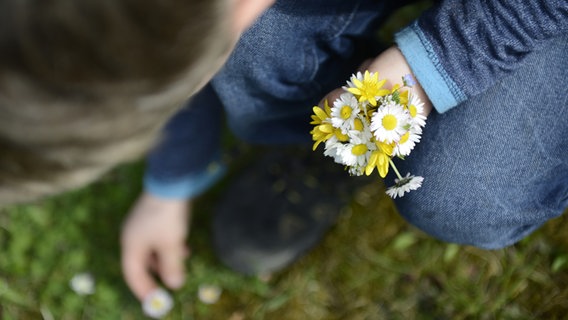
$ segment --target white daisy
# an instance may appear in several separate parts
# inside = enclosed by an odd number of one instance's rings
[[[398,142],[402,135],[406,133],[410,118],[409,113],[405,111],[401,105],[391,102],[377,110],[372,117],[370,128],[377,140],[387,143]]]
[[[85,273],[80,273],[73,276],[70,281],[69,284],[73,291],[79,295],[89,295],[95,293],[95,281],[93,276],[87,272],[83,272]]]
[[[387,189],[386,193],[392,198],[401,197],[406,193],[417,189],[421,187],[424,178],[420,176],[413,176],[407,173],[407,175],[400,179],[395,179],[395,185]]]
[[[341,156],[344,164],[353,167],[357,168],[361,167],[364,168],[367,166],[368,160],[372,152],[377,149],[376,144],[370,140],[366,140],[355,138],[350,141],[341,151]]]
[[[200,301],[206,304],[213,304],[217,302],[221,296],[222,290],[219,286],[213,285],[200,285],[198,289],[198,297]]]
[[[334,135],[329,139],[325,142],[325,146],[324,155],[333,158],[336,163],[343,164],[343,160],[341,155],[342,151],[345,147],[346,143],[339,141],[339,139]]]
[[[165,290],[161,288],[157,288],[145,297],[143,303],[142,307],[145,314],[152,318],[158,319],[163,317],[169,313],[173,307],[173,300],[169,293]]]
[[[337,152],[336,162],[348,166],[354,166],[356,165],[358,161],[358,157],[357,156],[353,154],[352,150],[355,145],[350,143],[346,144],[342,147],[343,148],[337,150],[338,154]]]
[[[354,88],[358,87],[354,84],[354,80],[359,80],[357,81],[362,82],[364,79],[364,75],[360,71],[355,74],[352,74],[352,75],[349,80],[346,81],[347,85],[348,86],[341,87],[345,90],[349,89],[350,88]]]
[[[422,131],[422,127],[424,127],[426,123],[426,118],[423,114],[424,110],[424,103],[419,99],[417,95],[410,91],[409,94],[408,104],[408,108],[409,114],[411,118],[411,123],[412,127],[417,129],[420,134]]]
[[[394,156],[408,156],[411,152],[417,143],[419,143],[421,138],[420,134],[416,131],[414,127],[411,127],[409,131],[402,135],[401,138],[394,148]]]
[[[348,130],[347,135],[350,140],[355,140],[354,139],[367,142],[372,140],[373,136],[371,131],[370,126],[366,118],[359,114],[353,121],[353,126]]]
[[[331,110],[331,122],[334,127],[340,129],[345,135],[352,126],[353,128],[353,122],[357,115],[359,114],[360,110],[358,102],[354,95],[350,93],[344,93],[335,101]]]
[[[357,156],[352,153],[352,150],[354,145],[352,144],[348,144],[343,148],[341,149],[339,155],[338,153],[339,161],[340,163],[348,166],[352,166],[356,165],[357,161]]]
[[[361,176],[363,175],[365,171],[365,167],[349,167],[348,172],[351,176]]]

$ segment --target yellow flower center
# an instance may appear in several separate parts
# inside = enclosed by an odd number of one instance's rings
[[[345,120],[346,119],[350,118],[352,113],[352,108],[350,106],[346,105],[342,107],[340,111],[341,118]]]
[[[410,132],[406,132],[405,134],[401,136],[399,143],[399,144],[403,144],[407,142],[409,138],[410,134]]]
[[[358,144],[352,148],[352,154],[358,156],[360,156],[366,153],[368,150],[367,146],[364,144]]]
[[[417,113],[417,109],[414,105],[410,105],[409,108],[409,112],[412,118],[416,117]]]
[[[152,307],[152,308],[157,309],[162,309],[164,305],[163,304],[161,300],[157,299],[153,299],[151,303]]]
[[[364,127],[363,123],[359,118],[355,118],[357,119],[354,119],[354,129],[358,131],[362,131]]]
[[[388,114],[383,117],[382,122],[383,127],[388,131],[394,130],[396,127],[398,122],[396,117],[394,115]]]

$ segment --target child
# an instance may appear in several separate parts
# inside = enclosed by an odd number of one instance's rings
[[[392,84],[411,70],[428,95],[417,88],[423,100],[432,103],[438,112],[430,115],[421,143],[400,168],[426,177],[423,188],[396,201],[401,213],[408,221],[440,239],[492,249],[514,244],[549,219],[562,213],[567,204],[566,134],[568,129],[561,115],[568,94],[562,80],[566,77],[566,2],[535,1],[503,7],[499,1],[443,1],[397,35],[397,48],[389,48],[365,68],[378,72]],[[222,175],[218,160],[218,142],[219,120],[223,111],[233,132],[244,140],[264,144],[301,143],[307,138],[310,107],[335,88],[340,87],[361,61],[353,58],[358,42],[369,38],[376,25],[392,8],[380,1],[331,1],[296,4],[292,1],[278,1],[243,36],[225,66],[212,81],[167,127],[165,140],[151,155],[143,193],[131,212],[123,233],[123,258],[126,279],[135,293],[141,298],[156,285],[146,271],[147,258],[152,251],[159,253],[159,276],[173,289],[183,284],[185,222],[191,211],[191,199],[205,190]],[[251,234],[251,209],[241,210],[236,205],[231,218],[216,218],[215,229],[221,259],[237,270],[260,274],[282,268],[298,256],[299,246],[290,246],[267,253],[259,239],[273,239],[281,219],[272,217],[280,214],[275,207],[264,208],[265,233]],[[222,239],[230,233],[242,234],[237,241]],[[241,188],[241,198],[249,192],[259,198],[255,191]],[[156,225],[165,225],[163,232],[156,232]]]
[[[505,247],[521,239],[546,221],[562,213],[568,202],[567,125],[562,117],[568,94],[566,84],[568,12],[567,1],[525,1],[513,4],[500,1],[447,0],[428,11],[396,36],[397,46],[386,50],[365,67],[394,83],[410,71],[417,77],[419,95],[436,109],[430,116],[421,142],[401,167],[425,177],[423,188],[397,201],[401,214],[413,224],[443,240],[491,248]],[[159,5],[125,1],[100,1],[87,5],[29,8],[15,1],[1,5],[3,31],[0,140],[2,151],[0,181],[3,202],[51,192],[52,185],[64,189],[86,182],[113,165],[139,154],[174,109],[156,106],[172,104],[191,94],[214,72],[231,40],[223,41],[226,34],[235,39],[270,1],[228,0],[199,2],[200,8],[185,8],[186,2],[166,1]],[[183,283],[184,242],[191,198],[202,192],[220,176],[220,170],[207,170],[216,160],[219,111],[223,109],[233,131],[246,140],[271,144],[300,142],[307,136],[310,108],[344,82],[361,61],[354,56],[359,39],[367,37],[392,9],[387,1],[282,1],[276,2],[242,37],[222,70],[172,122],[162,144],[151,157],[145,191],[127,218],[122,237],[124,278],[138,298],[142,299],[156,286],[149,273],[152,253],[159,257],[155,268],[165,284],[175,289]],[[179,152],[180,143],[200,152]],[[177,137],[188,137],[188,142],[176,141]],[[200,11],[194,18],[184,15]],[[205,12],[214,16],[202,18]]]

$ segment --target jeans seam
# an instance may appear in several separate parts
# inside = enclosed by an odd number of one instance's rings
[[[338,29],[335,33],[330,36],[325,38],[324,40],[328,41],[336,39],[341,35],[342,35],[347,28],[352,23],[357,11],[359,10],[360,6],[360,0],[351,11],[348,16],[346,20],[339,23],[336,25],[341,25],[342,27]]]
[[[311,83],[315,85],[319,90],[319,84],[315,80],[317,74],[319,69],[319,58],[316,52],[316,48],[315,44],[310,44],[308,39],[304,39],[304,45],[303,43],[304,48],[309,48],[309,55],[306,49],[303,54],[303,64],[302,69],[307,70],[308,62],[307,60],[311,57],[312,62],[311,71],[308,77],[310,81],[307,83]]]

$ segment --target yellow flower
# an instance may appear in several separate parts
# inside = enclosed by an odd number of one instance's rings
[[[368,164],[365,169],[365,173],[368,177],[372,172],[376,167],[379,173],[379,174],[383,179],[387,175],[389,167],[389,161],[394,149],[394,143],[388,144],[380,142],[376,142],[378,149],[373,152],[369,158]]]
[[[343,134],[339,128],[334,128],[330,123],[325,123],[314,128],[311,132],[313,141],[315,141],[313,147],[314,152],[321,142],[324,142],[335,136],[339,142],[345,142],[349,140],[349,137],[345,134]]]
[[[323,123],[330,118],[331,118],[331,109],[328,103],[327,98],[324,102],[324,109],[321,108],[317,106],[314,106],[313,109],[314,115],[311,116],[312,120],[311,124],[315,125],[319,125]]]
[[[389,164],[388,160],[390,159],[389,156],[379,150],[377,150],[372,153],[370,157],[367,165],[365,169],[365,173],[368,177],[372,172],[376,167],[379,173],[383,178],[387,175],[388,171]]]
[[[364,75],[361,80],[356,77],[352,77],[352,83],[353,85],[346,89],[353,94],[358,97],[358,101],[361,102],[368,101],[372,106],[376,106],[377,102],[376,98],[390,93],[390,91],[382,88],[386,81],[385,79],[379,81],[378,77],[378,73],[369,73],[369,71],[365,71]]]
[[[332,126],[330,122],[331,114],[331,108],[330,108],[327,100],[325,100],[324,105],[324,109],[314,105],[313,109],[314,115],[311,115],[312,121],[309,123],[315,125],[314,129],[310,133],[312,136],[313,141],[315,141],[313,148],[314,151],[320,143],[325,141],[332,137],[335,133],[338,130]]]
[[[310,133],[312,135],[312,139],[314,142],[313,149],[315,152],[315,150],[321,142],[323,142],[327,140],[333,136],[333,129],[330,124],[323,124],[325,125],[320,125],[314,128]]]

